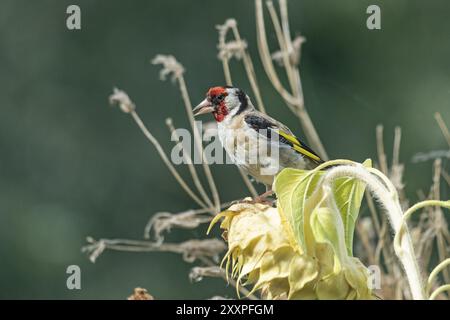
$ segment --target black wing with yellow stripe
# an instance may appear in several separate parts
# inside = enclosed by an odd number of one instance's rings
[[[280,126],[266,118],[259,115],[250,114],[244,117],[244,121],[252,128],[260,133],[265,135],[267,139],[271,139],[273,133],[278,136],[279,142],[283,144],[288,145],[296,152],[305,156],[317,163],[322,163],[323,161],[312,149],[302,142],[296,137],[291,133],[289,129],[280,128]]]

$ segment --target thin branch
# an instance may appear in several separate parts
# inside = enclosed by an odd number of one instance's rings
[[[397,229],[394,240],[394,246],[397,252],[402,252],[401,243],[404,233],[407,232],[407,222],[411,215],[421,209],[430,206],[437,206],[444,207],[450,209],[450,201],[428,200],[417,203],[407,210],[402,217],[402,220]]]
[[[446,171],[442,170],[441,175],[442,173],[442,176],[449,186],[450,186],[450,176]]]
[[[291,63],[290,58],[289,51],[286,40],[285,35],[283,31],[272,1],[267,1],[266,3],[275,31],[280,49],[281,56],[282,60],[282,64],[285,68],[291,88],[296,88],[295,81],[295,77],[293,73],[293,69],[290,67]]]
[[[249,54],[245,47],[242,47],[243,55],[243,60],[245,69],[251,86],[254,93],[257,104],[261,112],[266,113],[263,101],[259,88],[253,64]],[[239,31],[235,24],[232,29],[234,36],[238,42],[242,42]]]
[[[110,97],[110,103],[118,103],[122,111],[131,115],[133,119],[136,123],[145,136],[153,145],[161,158],[169,170],[186,193],[201,207],[205,208],[207,207],[205,203],[197,197],[193,191],[179,174],[171,162],[158,141],[150,132],[145,125],[135,110],[135,105],[128,96],[125,92],[115,88],[113,93]]]
[[[294,49],[291,36],[289,24],[289,18],[288,14],[287,1],[285,0],[279,0],[280,12],[282,25],[283,33],[285,37],[285,44],[286,42],[288,52],[294,52]],[[292,61],[292,64],[295,65],[299,63],[299,60],[295,61],[296,60]]]
[[[324,160],[328,160],[328,156],[318,134],[304,105],[303,93],[301,84],[300,75],[297,67],[292,64],[292,60],[286,67],[287,73],[290,74],[290,79],[294,78],[292,85],[293,94],[284,88],[275,70],[272,59],[267,40],[264,22],[264,14],[261,0],[255,0],[256,12],[257,41],[259,52],[264,69],[273,86],[285,101],[290,110],[299,118],[304,132],[307,139],[313,148],[315,148]],[[288,49],[291,44],[291,40],[289,40],[289,45],[286,46]],[[285,34],[285,37],[291,35],[286,35],[287,30],[284,30]],[[283,52],[283,47],[279,49]],[[286,20],[283,24],[287,24]]]
[[[442,163],[441,159],[435,159],[433,167],[434,167],[433,182],[431,193],[432,193],[432,198],[438,200],[440,200],[440,179],[441,175]]]
[[[183,151],[183,156],[184,160],[187,165],[190,172],[191,176],[198,191],[202,197],[204,202],[210,207],[213,207],[213,204],[207,194],[200,180],[194,165],[192,159],[189,154],[191,150],[185,150],[182,145]],[[166,119],[166,124],[168,127],[172,137],[176,143],[180,143],[180,138],[174,126],[171,118]],[[211,212],[214,213],[214,210]]]
[[[250,180],[248,176],[243,170],[241,167],[238,167],[238,170],[245,184],[253,198],[257,198],[259,195],[254,186]]]
[[[359,238],[364,249],[370,265],[374,265],[376,263],[375,258],[375,253],[371,244],[371,242],[369,238],[369,235],[366,229],[362,224],[363,223],[357,223],[356,226],[356,230],[358,234]]]
[[[445,259],[448,253],[447,245],[443,235],[443,230],[448,230],[448,225],[443,215],[443,213],[440,207],[435,207],[433,216],[435,221],[436,236],[438,253],[439,260],[442,261]],[[432,192],[434,200],[440,200],[440,180],[442,168],[442,163],[441,159],[436,159],[434,163],[434,170]],[[443,276],[446,283],[450,283],[450,275],[448,270],[443,270]]]
[[[386,217],[382,215],[382,223],[380,223],[379,215],[376,209],[372,196],[368,190],[365,190],[365,196],[366,200],[376,232],[378,236],[378,242],[374,253],[375,257],[376,264],[380,266],[380,257],[382,253],[385,262],[386,260],[385,266],[388,272],[392,272],[392,268],[389,262],[393,263],[394,259],[389,253],[387,248],[386,243],[390,241],[388,237],[388,232]]]
[[[154,238],[157,244],[162,244],[164,240],[163,232],[169,232],[173,227],[187,229],[192,229],[196,228],[201,224],[210,222],[212,218],[210,215],[206,216],[204,214],[209,211],[203,210],[189,210],[184,212],[174,214],[167,212],[159,212],[153,215],[147,224],[144,230],[144,238],[149,240],[151,231],[153,228]]]
[[[296,106],[300,104],[298,99],[289,93],[283,86],[275,70],[271,57],[268,45],[267,40],[264,22],[264,17],[262,4],[262,0],[255,0],[256,10],[256,17],[257,39],[258,47],[262,62],[265,70],[269,79],[274,87],[282,97],[288,104],[292,106]]]
[[[395,129],[394,138],[393,150],[392,167],[396,167],[396,166],[400,165],[399,160],[400,156],[400,152],[401,134],[401,129],[400,127],[396,127]]]
[[[226,36],[229,29],[232,28],[236,41],[242,42],[236,23],[235,19],[229,19],[222,25],[216,26],[219,31],[219,44],[218,46],[220,50],[219,58],[222,62],[225,79],[227,85],[232,86],[232,82],[230,70],[229,65],[229,60],[233,53],[227,45],[226,40]],[[241,48],[240,54],[244,56],[248,56],[251,66],[251,73],[247,72],[247,74],[251,84],[253,80],[250,79],[254,77],[254,81],[256,92],[254,88],[254,91],[256,96],[259,109],[263,112],[265,111],[259,92],[258,86],[256,82],[256,76],[253,69],[253,65],[250,58],[246,52],[245,48]],[[237,167],[240,174],[244,182],[252,196],[254,198],[258,197],[258,194],[255,188],[251,182],[247,174],[246,174],[241,167]],[[245,59],[244,57],[244,64],[246,64]]]
[[[374,223],[375,229],[378,235],[379,234],[381,229],[380,224],[378,216],[378,212],[376,210],[373,200],[373,198],[368,190],[366,190],[365,193],[368,206],[371,216],[372,219]]]
[[[179,77],[179,85],[182,96],[185,103],[186,109],[191,125],[191,127],[194,133],[195,144],[198,146],[198,151],[202,156],[202,163],[205,175],[207,179],[213,198],[215,206],[218,212],[220,209],[220,200],[217,188],[212,175],[209,164],[208,164],[204,154],[203,149],[201,138],[196,127],[194,118],[192,110],[193,109],[189,98],[186,85],[183,77]]]
[[[450,134],[449,130],[446,125],[442,118],[441,114],[438,112],[436,113],[435,114],[435,118],[446,140],[450,148]]]
[[[107,249],[120,251],[141,252],[171,252],[181,254],[184,261],[191,263],[198,259],[207,258],[218,260],[219,254],[225,251],[226,247],[224,242],[217,239],[194,240],[190,240],[180,243],[158,243],[147,241],[123,239],[104,239],[96,240],[88,236],[87,240],[90,244],[82,248],[82,252],[88,253],[92,262],[95,262],[98,257]]]
[[[258,83],[252,60],[247,50],[247,44],[241,37],[237,26],[237,22],[233,19],[228,19],[223,25],[219,25],[216,27],[219,31],[219,42],[218,46],[219,50],[219,59],[222,60],[225,78],[228,85],[232,85],[229,63],[230,58],[234,56],[238,60],[243,60],[243,64],[249,81],[256,100],[256,105],[261,112],[266,113],[262,97],[260,92]],[[235,41],[226,42],[226,35],[231,28]]]
[[[232,86],[232,82],[231,73],[229,65],[229,60],[228,58],[224,58],[222,61],[223,70],[226,84],[230,86]]]
[[[380,169],[383,173],[387,175],[389,173],[388,170],[387,159],[386,154],[384,149],[383,134],[383,125],[379,124],[381,125],[377,125],[376,130],[377,151]]]
[[[191,198],[200,206],[204,208],[208,207],[204,202],[199,199],[176,170],[169,159],[156,138],[155,138],[146,127],[141,119],[137,113],[134,110],[131,115],[136,123],[140,129],[144,134],[149,141],[153,144],[161,158],[177,181],[180,185]]]
[[[162,64],[161,77],[163,81],[165,76],[172,74],[172,80],[178,81],[178,84],[188,117],[194,137],[194,143],[197,151],[202,157],[202,165],[212,194],[215,207],[217,211],[219,211],[220,205],[220,199],[209,165],[206,160],[200,135],[193,116],[192,107],[183,75],[184,69],[182,66],[173,56],[157,55],[152,61],[153,64]]]
[[[190,210],[178,213],[160,212],[153,215],[149,220],[144,230],[144,238],[149,240],[151,230],[154,229],[154,237],[157,243],[161,243],[164,239],[161,234],[166,231],[170,231],[172,227],[183,228],[196,228],[201,224],[210,222],[212,218],[211,216],[204,216],[204,214],[214,212],[214,208],[212,206],[211,208]],[[228,202],[221,204],[220,209],[229,207],[234,202]]]
[[[404,190],[403,176],[404,170],[404,165],[400,161],[400,155],[401,133],[401,127],[395,127],[394,136],[392,163],[391,167],[389,171],[389,177],[392,182],[397,190],[402,208],[405,209],[409,207],[409,203],[406,197]]]

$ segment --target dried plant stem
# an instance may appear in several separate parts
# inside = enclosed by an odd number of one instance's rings
[[[286,69],[288,80],[292,89],[296,88],[295,83],[295,75],[293,74],[293,70],[290,66],[290,57],[285,36],[283,33],[283,31],[272,1],[267,1],[266,3],[275,31],[282,56],[283,65]]]
[[[194,136],[194,144],[196,145],[197,151],[202,157],[202,163],[204,171],[206,177],[212,194],[215,207],[218,213],[220,210],[220,200],[217,188],[214,181],[209,165],[206,160],[203,150],[202,141],[200,135],[196,126],[192,110],[192,105],[188,94],[186,85],[183,76],[177,77],[179,85],[180,91],[183,99]]]
[[[434,216],[435,223],[436,235],[438,254],[439,260],[443,261],[447,255],[447,245],[444,236],[443,232],[448,231],[448,225],[443,215],[442,211],[440,207],[436,207],[434,211]],[[442,168],[442,163],[441,159],[436,159],[434,162],[434,168],[433,183],[431,192],[433,196],[431,197],[436,200],[440,200],[440,180]],[[450,276],[448,270],[443,270],[443,276],[446,283],[450,283]]]
[[[273,86],[285,101],[290,110],[299,118],[308,142],[315,148],[324,160],[328,160],[328,156],[316,130],[305,108],[301,81],[299,71],[291,59],[288,61],[284,60],[284,64],[291,86],[292,94],[284,88],[275,70],[268,45],[267,40],[264,22],[264,17],[262,4],[262,0],[255,0],[256,10],[256,16],[257,38],[258,47],[263,66],[267,75]],[[279,50],[288,51],[283,54],[289,57],[289,48],[292,48],[292,42],[288,26],[286,2],[280,1],[282,16],[282,29],[284,36],[284,40],[282,40],[279,28],[278,18],[273,17],[274,26],[277,32],[279,41],[282,46]],[[275,12],[272,10],[272,17]],[[268,6],[271,6],[269,2]]]
[[[400,127],[396,127],[395,129],[394,138],[393,150],[392,167],[395,167],[399,165],[400,151],[401,133],[401,129]]]
[[[394,247],[398,252],[403,253],[403,248],[401,242],[404,237],[404,235],[407,231],[407,227],[406,223],[412,214],[417,211],[423,208],[431,206],[438,206],[448,208],[450,209],[450,201],[431,200],[427,200],[418,203],[409,208],[404,214],[401,218],[401,221],[397,230],[394,240]]]
[[[400,162],[400,153],[401,131],[400,127],[395,127],[392,164],[391,168],[389,168],[384,144],[383,133],[383,125],[378,125],[376,129],[377,154],[378,156],[379,168],[384,174],[389,176],[396,191],[402,208],[403,209],[408,206],[404,191],[402,180],[403,170],[403,166]],[[376,253],[377,255],[376,261],[380,262],[380,255],[382,254],[385,263],[383,264],[390,275],[397,279],[401,278],[401,270],[399,267],[395,258],[395,253],[392,249],[392,241],[388,231],[388,217],[384,214],[382,217],[382,225],[381,229],[378,233],[379,240],[378,240]],[[398,281],[396,288],[396,295],[398,299],[408,295],[410,293],[403,289],[405,284],[404,281]],[[372,215],[373,220],[377,221],[376,216],[377,215]],[[389,185],[390,181],[386,181],[385,184]],[[375,226],[379,223],[375,222]]]
[[[293,69],[290,71],[286,71],[294,77],[294,80],[291,86],[294,96],[296,96],[300,104],[298,106],[298,115],[302,121],[302,125],[308,140],[314,145],[315,145],[324,160],[328,160],[329,158],[325,149],[305,107],[304,102],[304,98],[302,84],[298,65],[300,62],[300,57],[301,47],[298,47],[297,62],[292,58],[288,60],[291,63],[286,65],[286,69]],[[294,54],[295,53],[290,32],[288,16],[287,1],[285,0],[279,0],[282,28],[285,40],[287,53],[284,55],[289,56],[290,53]]]
[[[388,249],[391,242],[388,231],[388,220],[386,216],[382,216],[382,232],[379,233],[379,242],[377,246],[379,252],[382,252],[386,268],[390,274],[398,273],[394,264],[394,253]],[[387,156],[385,152],[384,139],[384,128],[382,124],[376,126],[376,138],[377,152],[380,171],[386,175],[389,175],[389,170]],[[399,128],[396,128],[394,139],[393,162],[392,171],[399,167],[399,155],[401,132]],[[400,290],[402,286],[398,286],[397,294],[401,297],[402,295],[402,290]],[[400,188],[395,187],[398,193]],[[400,176],[399,181],[398,185],[400,182],[401,178]],[[399,193],[399,201],[401,197]],[[390,182],[386,183],[389,185]]]
[[[222,63],[225,80],[227,85],[232,86],[232,81],[230,69],[229,64],[229,59],[227,54],[222,54],[224,55],[220,55]],[[247,174],[239,167],[237,167],[240,174],[245,184],[253,198],[259,197],[255,188],[251,182]],[[259,109],[263,112],[265,112],[264,106],[263,106],[261,97],[260,96],[258,87],[256,83],[256,76],[253,70],[253,65],[251,65],[252,74],[247,73],[249,78],[254,77],[256,88],[258,94],[254,91],[257,97],[257,99],[261,99],[261,102],[258,102]],[[226,29],[223,30],[219,37],[220,47],[225,47]],[[232,23],[233,32],[235,37],[237,41],[242,41],[239,34],[238,30],[234,23]],[[246,53],[244,48],[243,53],[247,56],[251,63],[250,57]],[[227,28],[226,24],[219,28]],[[252,80],[249,81],[252,83]],[[245,59],[244,62],[245,65]]]
[[[258,193],[250,180],[248,176],[243,170],[241,167],[237,166],[237,168],[245,184],[253,198],[254,198],[258,197]],[[227,73],[227,69],[229,73],[228,62],[228,61],[223,60],[224,68],[224,73],[227,85],[232,85],[231,80],[231,76]]]
[[[447,172],[443,170],[441,174],[442,174],[442,176],[449,186],[450,186],[450,176]]]
[[[275,70],[272,60],[267,42],[264,20],[262,4],[262,0],[256,0],[256,14],[257,42],[259,51],[263,66],[266,72],[269,79],[274,87],[286,102],[291,111],[295,112],[294,105],[299,105],[299,101],[294,97],[285,89],[280,80]]]
[[[360,224],[356,224],[356,230],[366,253],[370,265],[372,265],[376,264],[376,261],[374,260],[375,254],[369,238],[368,236],[362,228]]]
[[[437,112],[436,114],[435,112],[435,118],[446,140],[450,148],[450,134],[449,130],[446,125],[442,118],[441,114]]]
[[[380,260],[381,253],[383,253],[386,261],[387,255],[386,248],[384,245],[384,235],[386,231],[385,225],[383,223],[383,228],[381,227],[377,211],[372,196],[368,190],[365,191],[365,196],[371,217],[371,219],[375,229],[375,231],[379,238],[378,242],[372,257],[370,257],[370,261],[374,261],[374,264],[381,265]],[[386,268],[390,268],[390,265],[386,264]]]
[[[389,178],[393,183],[397,190],[402,208],[405,209],[409,207],[409,203],[405,194],[404,188],[404,184],[402,180],[403,177],[404,165],[400,163],[400,154],[401,132],[401,127],[395,127],[394,136],[393,148],[392,159],[392,163],[389,174]]]
[[[161,80],[165,80],[168,75],[172,74],[172,81],[177,81],[185,107],[194,137],[195,150],[202,158],[202,163],[205,175],[209,185],[212,195],[215,208],[218,211],[220,207],[220,200],[216,185],[212,176],[209,165],[206,160],[203,150],[202,140],[194,119],[192,108],[185,81],[183,76],[184,70],[183,66],[172,56],[168,55],[157,55],[151,62],[156,65],[161,64],[163,67],[160,73]]]
[[[200,224],[210,222],[212,218],[210,215],[202,216],[207,213],[212,213],[216,211],[214,207],[204,209],[192,209],[177,213],[161,212],[155,213],[149,220],[144,229],[144,239],[150,239],[150,233],[153,228],[156,243],[161,242],[165,239],[161,235],[162,232],[169,231],[174,227],[179,228],[197,228]],[[221,205],[221,209],[229,207],[234,202],[227,202],[222,204]]]
[[[233,57],[233,52],[228,48],[229,44],[227,46],[226,39],[227,32],[231,29],[235,40],[234,44],[238,44],[239,53],[234,54],[238,60],[242,58],[244,67],[253,92],[255,96],[257,108],[262,112],[266,113],[263,100],[260,92],[258,83],[252,60],[247,50],[245,41],[243,41],[238,30],[236,21],[233,19],[229,19],[222,25],[218,26],[219,32],[219,47],[221,51],[219,58],[222,62],[225,77],[227,85],[232,86],[231,74],[229,64],[230,57]],[[235,45],[233,49],[237,49]]]
[[[238,170],[245,184],[253,198],[257,198],[259,195],[254,186],[250,180],[248,176],[243,170],[242,168],[238,167]]]
[[[384,147],[383,136],[383,125],[377,125],[376,130],[377,151],[380,170],[386,175],[390,174],[389,173],[388,171],[387,159]]]
[[[187,165],[194,183],[204,202],[211,208],[214,206],[207,194],[200,180],[194,165],[192,159],[189,154],[188,150],[183,150],[183,156],[184,160]],[[180,142],[180,138],[174,127],[172,119],[169,118],[165,120],[173,139],[178,143]],[[213,215],[215,212],[213,209],[212,211]]]
[[[377,234],[380,234],[381,228],[379,220],[377,211],[376,210],[375,205],[373,201],[373,198],[369,191],[366,191],[365,193],[366,199],[371,217],[375,227]]]
[[[90,259],[93,263],[106,249],[121,251],[140,252],[170,252],[182,254],[184,260],[191,263],[198,259],[200,260],[206,257],[217,259],[220,253],[225,250],[225,244],[221,241],[217,239],[195,240],[190,240],[180,243],[157,243],[149,241],[124,239],[104,239],[96,240],[88,237],[87,241],[90,243],[81,250],[90,254]]]
[[[145,252],[162,251],[166,252],[183,253],[179,246],[179,244],[167,243],[156,244],[148,241],[144,241],[124,239],[99,239],[100,242],[104,243],[106,249],[121,251],[140,252]]]
[[[394,256],[388,248],[390,243],[389,232],[389,225],[386,216],[382,216],[382,225],[379,234],[379,239],[377,244],[376,253],[376,260],[379,265],[380,263],[380,257],[382,253],[385,263],[384,264],[386,269],[388,273],[393,274],[395,266],[394,263]]]
[[[431,188],[431,194],[433,199],[439,200],[440,198],[440,179],[442,167],[442,163],[441,159],[436,159],[433,166],[434,168],[433,180],[433,184]]]
[[[421,232],[420,239],[418,239],[416,255],[419,257],[424,270],[427,270],[433,253],[434,239],[436,235],[436,230],[430,224],[426,222],[424,213],[420,216],[420,221],[418,225],[415,229]]]
[[[226,84],[230,86],[232,86],[232,82],[231,73],[229,65],[229,59],[227,58],[223,58],[222,61],[223,70]]]
[[[284,32],[286,44],[288,45],[288,50],[292,50],[293,48],[291,39],[290,34],[290,32],[288,16],[287,1],[285,0],[279,0],[280,8],[280,12],[282,24],[282,27]]]
[[[256,75],[252,61],[246,49],[242,47],[243,62],[250,84],[255,95],[256,102],[258,107],[261,112],[266,113],[263,101],[259,88],[257,81]],[[236,25],[233,25],[232,28],[233,34],[237,42],[242,42],[239,31]]]
[[[137,113],[133,109],[130,113],[132,117],[140,129],[149,141],[153,144],[161,158],[169,170],[183,189],[200,207],[204,208],[208,207],[202,200],[198,198],[192,190],[187,184],[174,167],[156,138],[152,135],[143,122]]]

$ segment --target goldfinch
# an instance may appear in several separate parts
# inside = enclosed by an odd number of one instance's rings
[[[208,113],[212,113],[217,123],[219,140],[233,162],[240,167],[257,181],[266,185],[266,193],[270,192],[276,174],[285,168],[312,169],[324,161],[310,148],[293,134],[291,130],[280,122],[256,110],[249,97],[239,88],[227,86],[218,86],[209,89],[204,100],[193,109],[194,116]]]

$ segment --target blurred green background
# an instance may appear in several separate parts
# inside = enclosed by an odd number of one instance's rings
[[[242,36],[248,41],[269,113],[284,122],[301,136],[297,121],[283,104],[267,80],[256,53],[254,1],[183,0],[119,1],[1,0],[0,8],[0,298],[87,298],[124,299],[137,286],[145,287],[157,298],[206,298],[216,295],[233,295],[221,280],[209,279],[193,284],[187,279],[190,266],[177,255],[168,253],[127,253],[106,251],[94,265],[80,251],[88,235],[98,238],[142,238],[144,226],[153,213],[160,211],[178,212],[195,206],[165,168],[160,159],[128,116],[109,106],[107,99],[114,86],[126,90],[137,105],[140,114],[153,133],[170,152],[169,134],[164,122],[170,115],[177,126],[187,127],[183,105],[176,86],[158,79],[159,69],[148,62],[158,53],[174,54],[187,70],[185,76],[193,103],[201,101],[208,87],[224,83],[221,65],[216,56],[217,33],[214,26],[231,17],[237,18]],[[394,126],[399,125],[403,130],[401,156],[406,165],[405,183],[408,195],[414,200],[418,189],[428,190],[431,180],[431,162],[412,164],[411,159],[415,153],[448,148],[432,115],[438,110],[450,125],[450,2],[446,0],[421,1],[417,0],[374,1],[346,0],[297,0],[289,2],[291,28],[308,38],[302,53],[302,76],[307,108],[331,157],[361,160],[375,157],[375,126],[380,123],[385,125],[386,146],[390,151]],[[245,196],[245,189],[234,166],[220,166],[213,169],[224,201]],[[79,4],[82,14],[82,30],[70,31],[65,27],[66,9],[69,4]],[[381,5],[382,30],[372,32],[366,28],[366,7],[371,4]],[[82,289],[70,291],[66,287],[66,266],[78,264],[82,271]],[[243,68],[239,63],[232,63],[234,84],[250,92]],[[174,232],[166,238],[171,241],[204,237],[204,227],[194,231]],[[276,40],[271,28],[269,39],[274,46]]]

